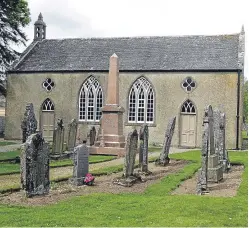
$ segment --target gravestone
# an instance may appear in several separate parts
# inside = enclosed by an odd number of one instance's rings
[[[69,178],[71,179],[69,180],[71,184],[76,185],[78,186],[83,185],[84,178],[89,171],[89,150],[87,144],[86,146],[86,141],[83,141],[83,144],[79,145],[78,146],[74,148],[73,155],[73,161],[74,165],[73,172],[73,178]]]
[[[214,129],[215,147],[215,151],[218,156],[220,164],[222,164],[223,168],[223,172],[227,172],[230,168],[230,164],[228,156],[228,151],[226,150],[225,141],[225,114],[220,112],[221,111],[217,109],[215,110],[214,111]]]
[[[96,136],[96,130],[94,126],[92,128],[91,126],[89,137],[90,135],[90,146],[93,146],[95,142]]]
[[[33,105],[32,103],[28,103],[26,106],[26,108],[23,119],[21,123],[22,135],[23,135],[22,140],[23,144],[26,141],[27,137],[36,132],[37,126],[37,121],[35,117]]]
[[[25,191],[27,197],[31,197],[37,195],[43,195],[48,193],[50,185],[49,176],[49,145],[44,140],[41,133],[35,133],[28,137],[26,141],[21,148],[21,186]]]
[[[129,177],[133,176],[134,167],[135,163],[136,153],[137,153],[138,139],[138,134],[136,128],[134,131],[129,133],[127,138],[126,147],[126,153],[124,161],[124,176],[125,178],[129,178]]]
[[[156,165],[164,166],[168,164],[170,160],[168,155],[171,144],[172,139],[174,132],[175,127],[176,117],[172,117],[174,118],[171,118],[168,124],[165,136],[162,152],[161,153],[159,159],[158,158],[155,162]]]
[[[144,124],[146,125],[142,125],[140,129],[139,139],[140,139],[139,156],[139,164],[141,168],[141,171],[147,173],[148,171],[148,140],[149,134],[148,125]]]
[[[57,126],[54,131],[53,136],[53,142],[52,153],[55,154],[61,154],[63,152],[64,136],[64,130],[63,121],[60,117],[57,122]]]
[[[202,157],[202,165],[200,171],[199,169],[199,173],[197,185],[197,194],[201,195],[202,194],[206,191],[207,191],[207,179],[208,161],[209,142],[209,129],[208,112],[206,109],[204,113],[203,124],[202,145],[201,155]]]
[[[220,164],[218,155],[215,153],[215,149],[214,132],[214,122],[212,106],[210,105],[206,107],[205,112],[206,113],[208,114],[208,118],[209,136],[209,144],[208,163],[208,181],[212,181],[217,182],[223,179],[223,168]]]
[[[78,127],[77,124],[76,119],[72,119],[69,125],[68,126],[68,141],[67,146],[68,144],[68,149],[69,151],[73,151],[76,143],[77,127]]]

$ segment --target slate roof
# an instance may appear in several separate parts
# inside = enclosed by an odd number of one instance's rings
[[[159,71],[182,70],[234,70],[238,69],[238,56],[239,34],[231,35],[203,36],[159,37],[132,37],[116,38],[62,39],[46,39],[36,43],[32,43],[33,47],[26,51],[17,64],[16,63],[11,71],[26,72],[61,71],[107,71],[109,67],[109,58],[114,52],[118,55],[120,63],[120,71],[151,71],[155,70]]]

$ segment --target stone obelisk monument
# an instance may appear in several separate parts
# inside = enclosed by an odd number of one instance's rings
[[[107,86],[107,92],[106,103],[102,109],[101,128],[100,134],[98,138],[102,140],[96,141],[95,146],[91,147],[90,152],[92,154],[96,153],[99,154],[114,154],[120,156],[125,156],[125,137],[123,134],[123,118],[124,108],[119,105],[119,65],[118,56],[114,53],[110,58],[109,72]]]

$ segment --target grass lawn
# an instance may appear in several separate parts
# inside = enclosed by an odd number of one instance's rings
[[[0,146],[3,146],[16,144],[16,142],[2,141],[0,141]]]
[[[20,150],[16,150],[14,151],[4,152],[0,152],[0,160],[14,159],[15,158],[18,156],[20,156]]]
[[[0,175],[14,173],[19,173],[20,171],[20,164],[2,163],[0,163]],[[89,162],[90,164],[107,161],[115,159],[116,156],[108,156],[94,155],[90,155],[89,158]],[[72,166],[73,164],[72,159],[65,159],[63,160],[51,160],[50,163],[50,167],[54,168],[57,167]]]
[[[45,206],[31,206],[31,207],[7,205],[0,204],[0,222],[1,226],[76,226],[151,226],[172,226],[176,227],[185,226],[204,226],[235,227],[242,226],[247,227],[248,201],[248,196],[247,192],[248,186],[248,159],[247,152],[229,152],[231,162],[243,163],[245,167],[243,178],[236,197],[217,197],[190,195],[170,195],[170,192],[174,189],[184,180],[192,176],[200,166],[200,152],[196,151],[191,151],[184,153],[170,155],[171,158],[192,160],[193,162],[189,164],[177,173],[166,176],[162,181],[148,187],[146,191],[142,194],[120,194],[116,195],[112,194],[94,194],[76,197],[62,201],[56,204]]]

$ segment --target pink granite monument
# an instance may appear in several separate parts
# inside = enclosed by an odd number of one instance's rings
[[[110,62],[108,79],[107,92],[106,103],[102,109],[101,128],[100,134],[97,141],[94,146],[90,147],[90,154],[111,154],[121,156],[125,156],[125,137],[123,134],[123,118],[124,108],[119,105],[119,67],[118,56],[114,53],[110,58]]]

